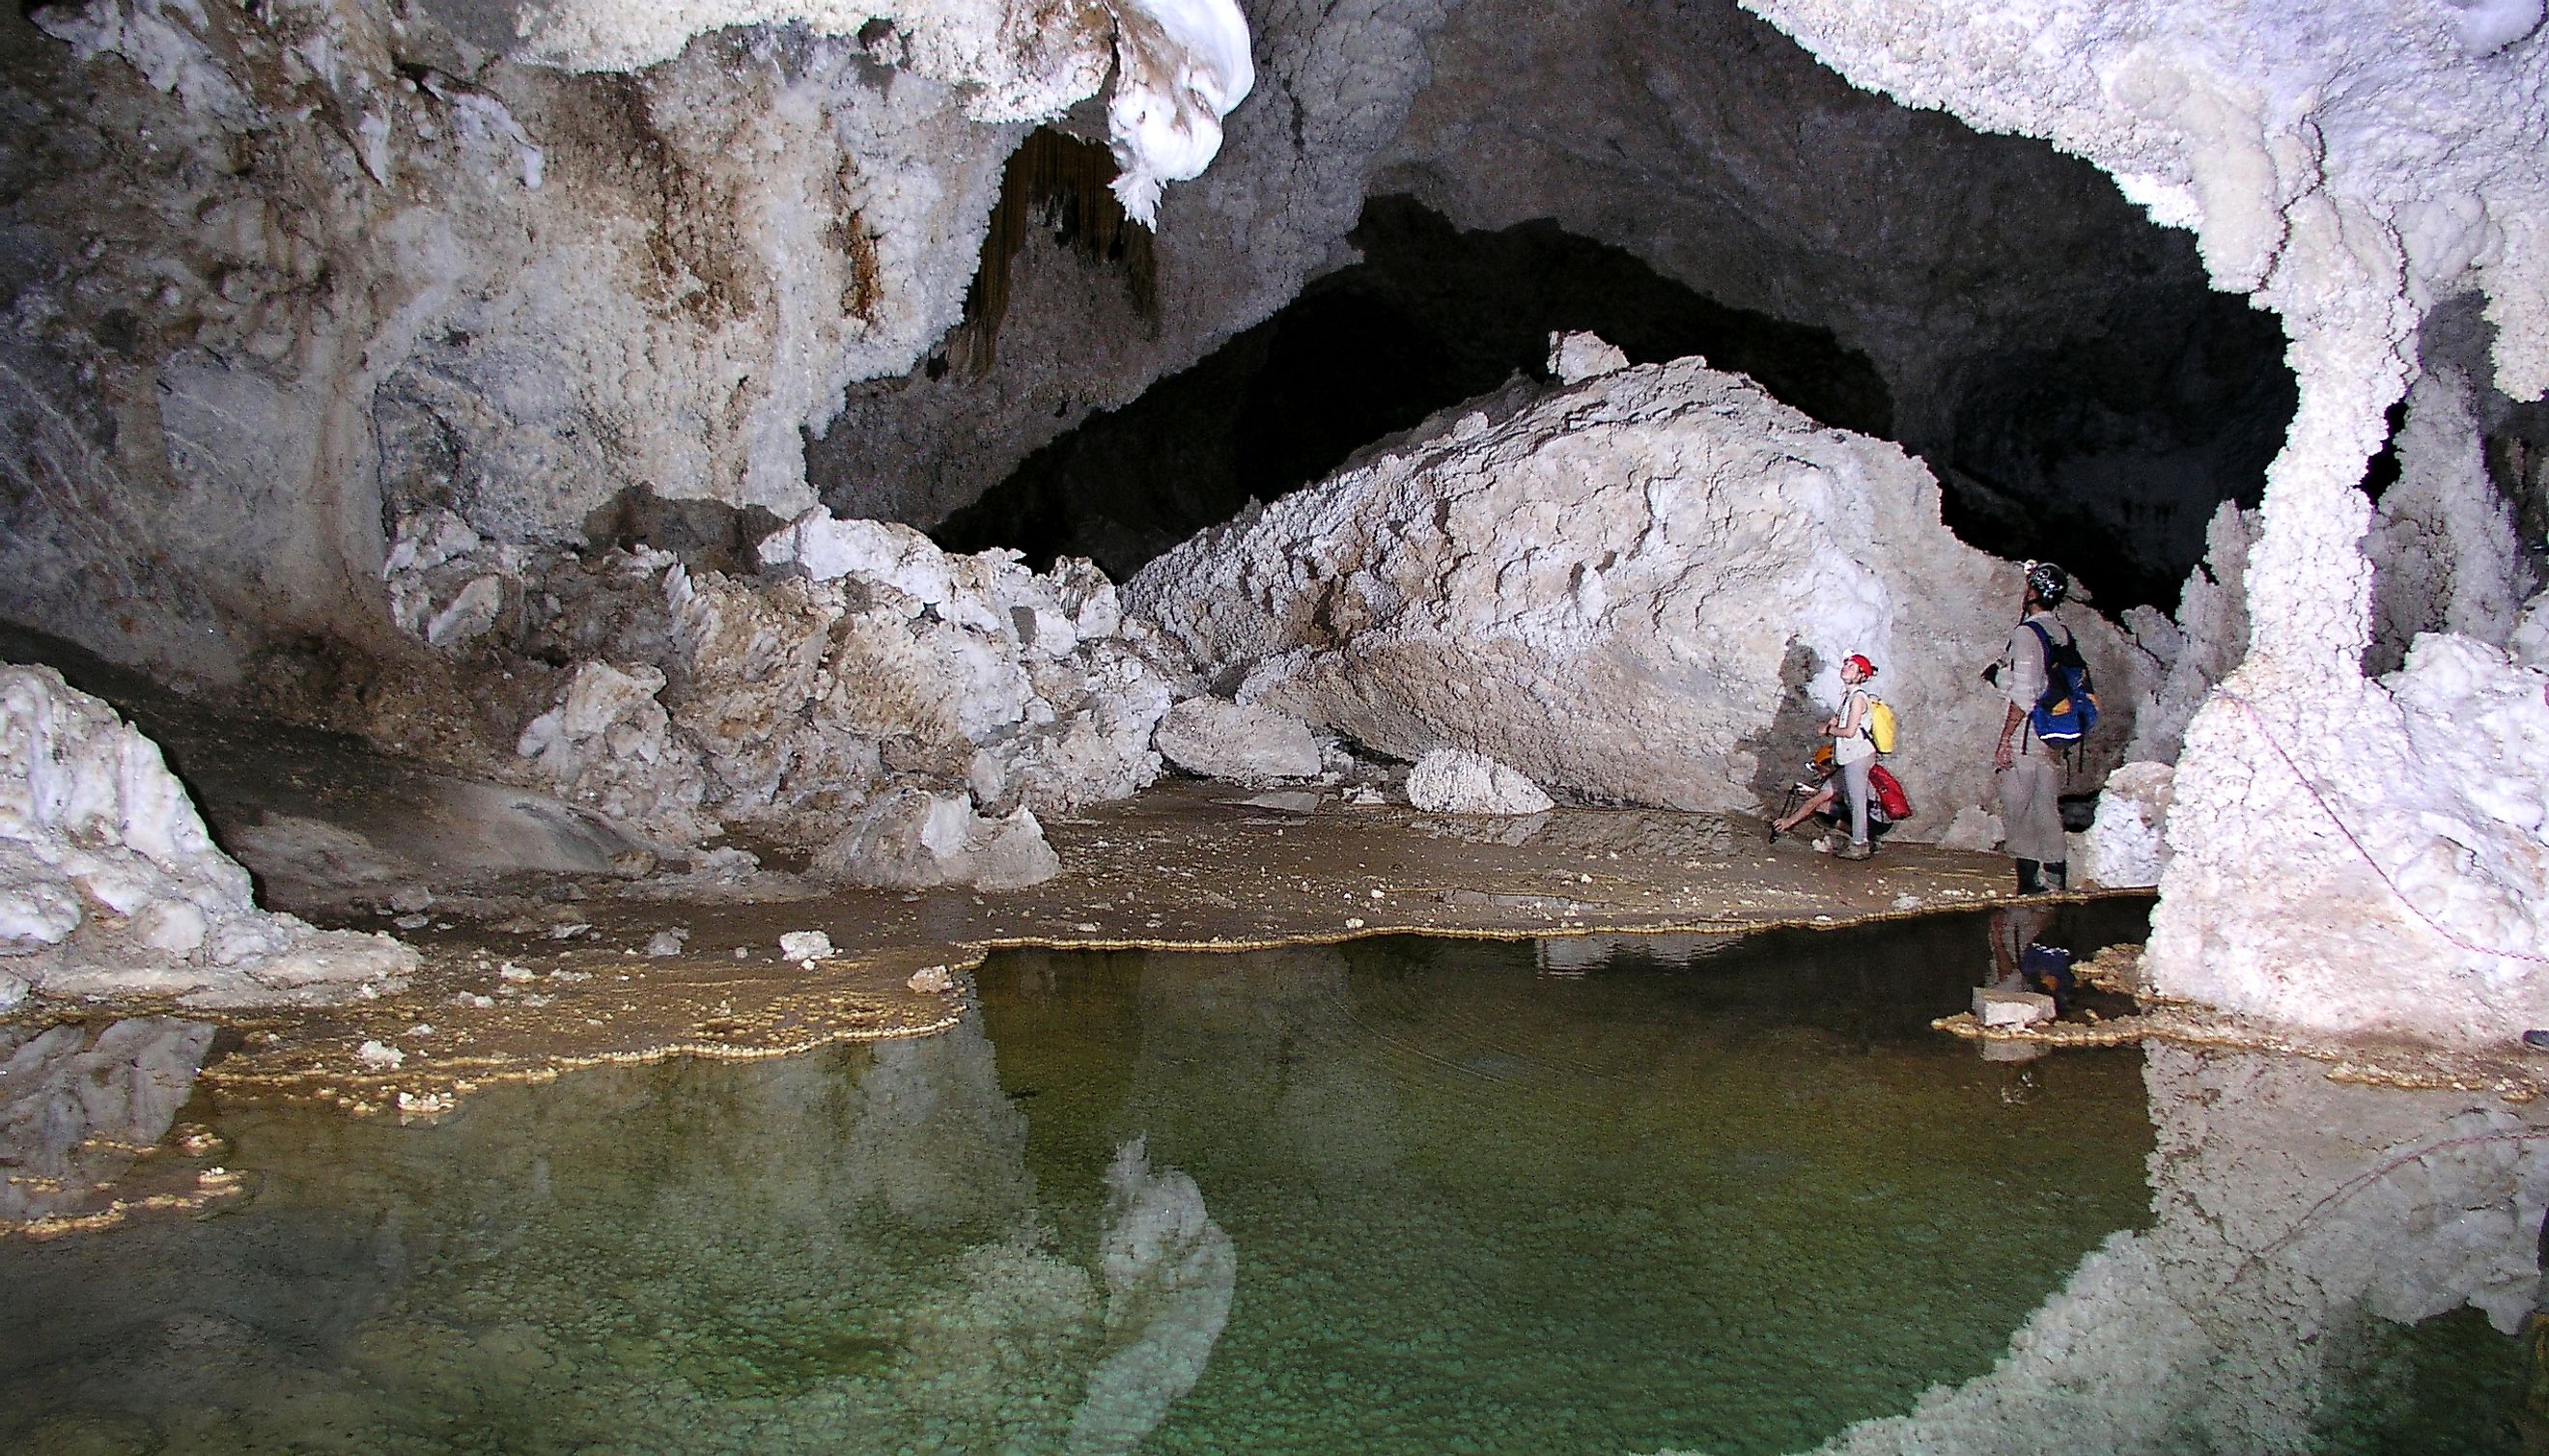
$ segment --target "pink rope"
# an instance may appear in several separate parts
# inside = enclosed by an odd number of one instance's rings
[[[2549,956],[2484,946],[2464,938],[2429,916],[2407,896],[2287,751],[2257,709],[2239,694],[2226,688],[2216,688],[2217,696],[2230,703],[2246,715],[2261,736],[2355,852],[2407,911],[2441,938],[2466,952],[2549,966]]]

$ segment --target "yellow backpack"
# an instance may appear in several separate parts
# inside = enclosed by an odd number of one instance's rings
[[[1895,750],[1897,723],[1893,710],[1882,700],[1870,696],[1865,728],[1870,741],[1879,754],[1890,754]]]

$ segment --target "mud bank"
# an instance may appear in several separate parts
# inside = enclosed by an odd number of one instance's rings
[[[435,1116],[479,1085],[551,1077],[569,1067],[682,1055],[773,1057],[839,1040],[924,1035],[952,1024],[965,1004],[965,972],[1003,947],[1235,949],[1414,932],[1507,938],[1843,926],[1939,911],[1984,909],[2006,894],[2010,877],[1998,856],[1905,845],[1863,864],[1836,863],[1794,839],[1772,845],[1756,825],[1715,816],[1562,809],[1517,821],[1460,819],[1295,794],[1247,795],[1181,782],[1054,824],[1049,831],[1070,871],[1031,889],[994,895],[960,887],[908,892],[823,889],[778,869],[731,877],[524,874],[432,894],[421,910],[281,902],[330,923],[413,922],[399,932],[420,958],[405,990],[333,1007],[222,1014],[203,1082],[213,1094],[327,1100],[360,1115]],[[97,1001],[79,1009],[78,1020],[149,1012],[149,1003]],[[790,957],[781,937],[819,930],[831,952]],[[40,1020],[74,1019],[58,1006]]]

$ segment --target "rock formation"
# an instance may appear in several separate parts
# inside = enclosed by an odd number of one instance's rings
[[[2204,289],[2201,264],[2183,235],[2149,227],[2112,182],[2076,157],[1995,134],[2012,128],[1888,105],[1765,28],[1747,9],[1780,22],[1780,6],[1626,0],[1591,11],[1495,0],[1453,6],[1429,49],[1434,74],[1372,165],[1372,193],[1407,193],[1466,229],[1500,229],[1537,218],[1623,247],[1722,304],[1828,331],[1841,346],[1871,359],[1890,403],[1888,436],[1933,465],[1957,525],[1988,519],[2017,538],[1998,549],[2066,559],[2065,538],[2090,534],[2103,543],[2092,582],[2169,585],[2200,552],[2203,526],[2219,499],[2252,495],[2293,407],[2271,319]]]
[[[29,120],[1,164],[14,206],[4,294],[19,304],[4,351],[14,511],[2,608],[25,621],[65,615],[106,653],[222,681],[260,645],[306,631],[358,639],[375,609],[382,520],[447,508],[489,537],[523,546],[579,540],[586,515],[626,489],[798,513],[809,505],[802,437],[823,432],[850,381],[905,370],[958,317],[1002,161],[1027,127],[1106,87],[1125,202],[1146,218],[1162,183],[1199,172],[1252,80],[1245,24],[1226,0],[1097,7],[902,5],[883,24],[819,6],[566,4],[525,16],[436,0],[397,16],[293,0],[248,12],[93,0],[11,15],[0,86]],[[484,588],[438,630],[463,632],[485,609]]]
[[[157,747],[98,700],[70,689],[51,668],[0,667],[0,1008],[15,1004],[31,990],[45,997],[159,996],[200,1007],[323,1002],[402,986],[415,954],[386,936],[317,930],[291,916],[267,914],[254,905],[248,875],[213,843],[182,785],[166,770]]]
[[[2043,137],[2097,163],[2159,220],[2192,229],[2217,287],[2247,292],[2284,317],[2302,402],[2268,480],[2260,534],[2246,567],[2251,652],[2188,729],[2167,831],[2172,853],[2150,948],[2152,983],[2272,1019],[2457,1037],[2497,1037],[2543,1022],[2549,991],[2531,971],[2546,945],[2506,907],[2549,894],[2549,871],[2521,806],[2462,783],[2419,750],[2461,713],[2498,717],[2539,686],[2503,657],[2445,648],[2410,694],[2395,696],[2359,673],[2373,635],[2371,567],[2360,546],[2371,509],[2356,487],[2386,432],[2385,412],[2413,382],[2418,322],[2455,295],[2481,293],[2493,327],[2493,387],[2517,400],[2549,390],[2549,246],[2543,246],[2549,166],[2526,127],[2549,94],[2536,14],[2473,37],[2463,7],[2357,4],[2271,11],[2187,2],[2131,32],[2106,28],[2086,5],[2044,11],[2025,46],[1993,19],[1897,0],[1747,0],[1855,83],[1994,129]],[[2276,43],[2254,48],[2252,20],[2270,25]]]
[[[2217,517],[2214,567],[2171,631],[2143,616],[2135,654],[2095,631],[2108,692],[2138,699],[2151,660],[2168,665],[2133,756],[2174,768],[2152,976],[2258,1015],[2489,1037],[2545,1019],[2527,906],[2549,897],[2527,793],[2487,787],[2442,736],[2519,748],[2538,647],[2507,616],[2539,567],[2549,351],[2549,169],[2536,143],[2549,72],[2531,0],[2172,0],[2124,23],[2084,0],[2033,7],[2021,45],[2003,9],[1903,0],[1742,0],[1849,84],[2081,158],[2195,247],[2150,235],[2080,165],[1848,91],[1723,6],[1545,13],[1496,1],[1258,7],[1251,38],[1225,3],[904,5],[890,17],[754,0],[655,8],[583,0],[518,15],[440,0],[390,13],[290,0],[249,8],[69,0],[0,16],[0,99],[20,121],[0,161],[0,611],[175,681],[275,694],[349,660],[390,685],[356,728],[554,789],[668,847],[746,825],[804,846],[886,793],[962,794],[987,822],[1133,791],[1156,770],[1150,735],[1172,697],[1210,685],[1408,758],[1444,745],[1485,751],[1565,796],[1745,809],[1802,746],[1836,653],[1870,649],[1905,717],[1919,826],[1984,823],[1976,660],[2009,613],[1985,561],[1937,530],[1938,489],[1890,449],[1811,428],[1719,381],[1667,402],[1658,365],[1592,377],[1560,348],[1565,394],[1397,445],[1183,555],[1229,573],[1159,591],[1182,655],[1230,681],[1174,682],[1112,626],[1096,582],[943,555],[837,520],[764,563],[751,544],[827,499],[844,515],[934,522],[1059,431],[1180,367],[1338,266],[1366,200],[1394,189],[1466,229],[1548,218],[1877,362],[1897,436],[1939,459],[1967,513],[2038,505],[1981,479],[2075,438],[2101,441],[2039,474],[2107,541],[2188,543],[2210,504],[2155,480],[2232,475],[2281,417],[2272,370],[2220,366],[2246,315],[2170,304],[2195,273],[2278,316],[2300,400],[2256,516]],[[1010,344],[979,369],[941,342],[985,318],[1003,166],[1033,123],[1107,148],[1118,213],[1159,225],[1146,265],[1037,243],[1003,275]],[[2358,487],[2403,399],[2402,477],[2376,523]],[[669,551],[627,519],[720,511],[724,539]],[[2145,390],[2037,413],[2040,382],[2076,375]],[[32,870],[19,918],[43,934],[61,917]],[[1006,217],[1004,240],[1049,239],[1045,218]]]
[[[2398,669],[2420,631],[2455,631],[2492,646],[2504,647],[2531,583],[2515,539],[2511,508],[2488,475],[2468,379],[2452,366],[2428,367],[2409,390],[2405,421],[2394,442],[2401,476],[2380,499],[2364,546],[2374,566],[2373,635],[2365,669],[2375,676]]]
[[[487,543],[450,519],[405,525],[390,583],[409,629],[433,647],[433,626],[491,578],[511,603],[489,628],[435,647],[456,669],[503,676],[522,721],[510,747],[534,780],[671,850],[691,848],[730,824],[807,850],[831,842],[834,874],[868,883],[909,883],[913,871],[879,868],[883,842],[917,843],[883,820],[844,833],[842,816],[902,791],[955,797],[969,822],[979,807],[1049,855],[1024,809],[1049,814],[1137,792],[1161,771],[1150,737],[1172,701],[1172,685],[1125,634],[1114,586],[1084,561],[1032,573],[1010,551],[949,556],[909,527],[834,519],[817,507],[752,544],[734,571],[690,570],[671,554],[645,546],[588,556]],[[990,830],[950,830],[946,806],[930,810],[931,883],[972,878],[940,861]],[[1039,877],[1022,867],[991,873],[1011,885]]]
[[[2518,1331],[2538,1297],[2537,1231],[2549,1197],[2549,1158],[2538,1127],[2491,1097],[2339,1086],[2308,1064],[2156,1045],[2148,1048],[2154,1226],[2112,1235],[2017,1334],[1993,1371],[1957,1387],[1933,1387],[1908,1414],[1860,1422],[1820,1449],[1831,1456],[2075,1449],[2133,1455],[2188,1448],[2291,1453],[2324,1448],[2321,1423],[2346,1380],[2381,1358],[2381,1330],[2474,1305],[2503,1333]]]
[[[991,819],[976,814],[969,794],[902,788],[880,797],[859,813],[839,834],[815,853],[811,868],[815,876],[836,882],[895,889],[924,889],[952,883],[995,890],[1023,888],[1053,877],[1061,868],[1032,812],[1021,806],[1004,818]]]
[[[1409,770],[1405,788],[1411,805],[1431,813],[1465,815],[1538,816],[1555,807],[1552,799],[1527,777],[1486,756],[1459,748],[1437,748],[1422,755]]]
[[[1936,484],[1894,445],[1824,428],[1695,359],[1608,373],[1550,395],[1495,425],[1479,412],[1173,550],[1126,584],[1127,607],[1184,653],[1198,677],[1239,681],[1238,698],[1297,715],[1384,754],[1411,760],[1444,746],[1485,753],[1547,789],[1585,801],[1754,813],[1764,784],[1786,772],[1837,696],[1840,659],[1863,651],[1880,665],[1877,687],[1906,724],[1901,771],[1930,824],[1944,828],[1959,808],[1991,800],[1991,748],[2004,706],[1975,677],[2003,651],[2017,607],[2018,571],[1960,543],[1939,524]],[[2114,703],[2131,703],[2140,659],[2102,619],[2071,608],[2081,639]],[[2128,709],[2101,730],[2108,764],[2130,732]]]
[[[1258,787],[1277,780],[1314,778],[1324,767],[1318,744],[1304,724],[1286,715],[1206,695],[1180,701],[1162,719],[1153,742],[1166,759],[1190,773]]]

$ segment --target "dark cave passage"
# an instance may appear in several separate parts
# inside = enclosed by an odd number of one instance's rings
[[[1269,500],[1325,476],[1357,450],[1522,374],[1542,379],[1552,330],[1591,330],[1643,364],[1702,353],[1718,366],[1750,374],[1776,397],[1829,424],[1881,437],[1892,427],[1887,387],[1865,356],[1841,348],[1829,333],[1723,306],[1655,272],[1627,251],[1536,222],[1493,233],[1463,232],[1407,198],[1375,198],[1351,237],[1365,260],[1314,281],[1287,307],[1119,411],[1101,413],[1031,456],[979,502],[953,514],[931,534],[949,551],[1013,545],[1041,567],[1059,555],[1087,555],[1118,581],[1195,532],[1233,517],[1249,499]]]
[[[2141,601],[2172,609],[2185,572],[2202,558],[2205,525],[2221,499],[2254,506],[2296,401],[2278,321],[2236,297],[2196,290],[2166,310],[2121,305],[2062,340],[1965,362],[1943,438],[1898,435],[1893,396],[1876,365],[1824,331],[1722,305],[1656,272],[1629,251],[1537,221],[1494,232],[1463,232],[1410,198],[1374,198],[1351,238],[1364,260],[1315,280],[1287,307],[1118,411],[1100,413],[1031,455],[1000,484],[931,532],[951,551],[1015,546],[1040,568],[1062,554],[1087,556],[1118,581],[1191,534],[1325,476],[1362,448],[1520,376],[1543,381],[1550,333],[1585,329],[1619,345],[1636,364],[1702,354],[1824,424],[1902,440],[1941,478],[1947,524],[1966,541],[1999,554],[2063,559],[2110,611]]]

